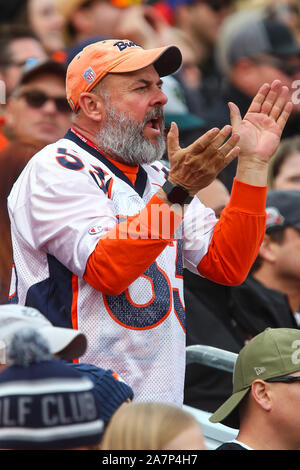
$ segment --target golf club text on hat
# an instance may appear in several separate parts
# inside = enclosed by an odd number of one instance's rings
[[[98,444],[102,436],[104,425],[92,381],[66,365],[61,360],[53,359],[47,341],[38,331],[29,327],[16,332],[12,339],[8,349],[9,365],[0,375],[0,449],[69,449]]]
[[[87,346],[87,340],[85,335],[79,331],[69,328],[54,327],[47,318],[34,308],[13,304],[0,305],[0,341],[2,341],[8,346],[14,334],[18,331],[26,327],[31,327],[39,331],[47,340],[52,354],[58,354],[62,359],[71,360],[80,357],[85,353]]]
[[[180,50],[175,46],[170,46],[145,50],[138,44],[126,39],[111,39],[97,42],[89,45],[76,55],[69,65],[67,70],[66,85],[67,99],[73,111],[77,110],[79,105],[78,102],[81,93],[88,92],[109,73],[126,73],[140,70],[152,64],[153,64],[159,76],[165,76],[173,73],[179,69],[182,61],[182,56]]]
[[[290,374],[291,373],[300,371],[300,330],[287,328],[268,328],[250,340],[241,350],[236,361],[233,373],[233,393],[230,398],[223,403],[209,419],[213,423],[221,422],[221,423],[235,428],[239,428],[239,421],[238,406],[250,389],[253,381],[257,379],[265,380]]]

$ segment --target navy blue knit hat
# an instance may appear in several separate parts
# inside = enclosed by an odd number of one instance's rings
[[[118,374],[110,370],[103,369],[90,364],[78,364],[70,363],[68,365],[87,377],[88,377],[93,381],[95,388],[95,395],[101,410],[101,417],[104,421],[105,427],[118,407],[123,403],[129,399],[132,400],[134,396],[132,388],[119,377]]]
[[[0,374],[0,449],[69,449],[94,445],[100,442],[104,427],[103,421],[92,381],[67,366],[60,360],[53,359],[47,342],[37,331],[30,328],[17,332],[12,339],[8,353],[8,357],[11,365]]]

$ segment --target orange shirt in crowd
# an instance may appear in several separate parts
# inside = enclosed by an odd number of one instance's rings
[[[3,128],[5,121],[4,117],[0,115],[0,151],[1,151],[6,147],[9,142],[8,140],[3,133]]]

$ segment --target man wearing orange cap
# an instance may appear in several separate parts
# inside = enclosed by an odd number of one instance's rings
[[[98,42],[84,48],[69,65],[66,78],[67,98],[74,112],[73,125],[64,138],[44,149],[31,159],[11,192],[8,205],[11,220],[15,267],[11,287],[11,294],[16,302],[38,308],[54,325],[80,329],[88,337],[88,348],[81,361],[115,369],[133,389],[137,400],[152,400],[182,404],[185,366],[185,316],[183,294],[183,265],[217,282],[232,285],[243,281],[257,254],[265,230],[265,203],[268,161],[279,144],[281,133],[291,111],[292,104],[287,101],[288,89],[278,81],[262,86],[243,121],[235,104],[230,104],[232,125],[210,130],[185,149],[179,147],[177,126],[173,123],[167,138],[170,167],[169,172],[159,161],[165,150],[163,107],[168,100],[161,89],[161,77],[175,72],[181,65],[181,53],[175,46],[146,50],[131,41],[115,39]],[[202,188],[208,185],[225,166],[238,155],[238,169],[230,200],[218,222],[212,210],[205,207],[195,195]]]

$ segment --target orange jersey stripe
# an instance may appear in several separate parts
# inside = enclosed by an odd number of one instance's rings
[[[73,329],[78,329],[78,320],[77,311],[78,291],[78,278],[77,276],[73,274],[72,279],[72,290],[73,296],[72,301],[71,312],[71,316]]]
[[[71,317],[73,329],[79,330],[78,329],[78,315],[77,311],[78,295],[78,278],[77,276],[73,274],[72,279],[72,294],[73,292],[71,311]],[[75,364],[79,362],[78,358],[76,358],[72,360]]]

